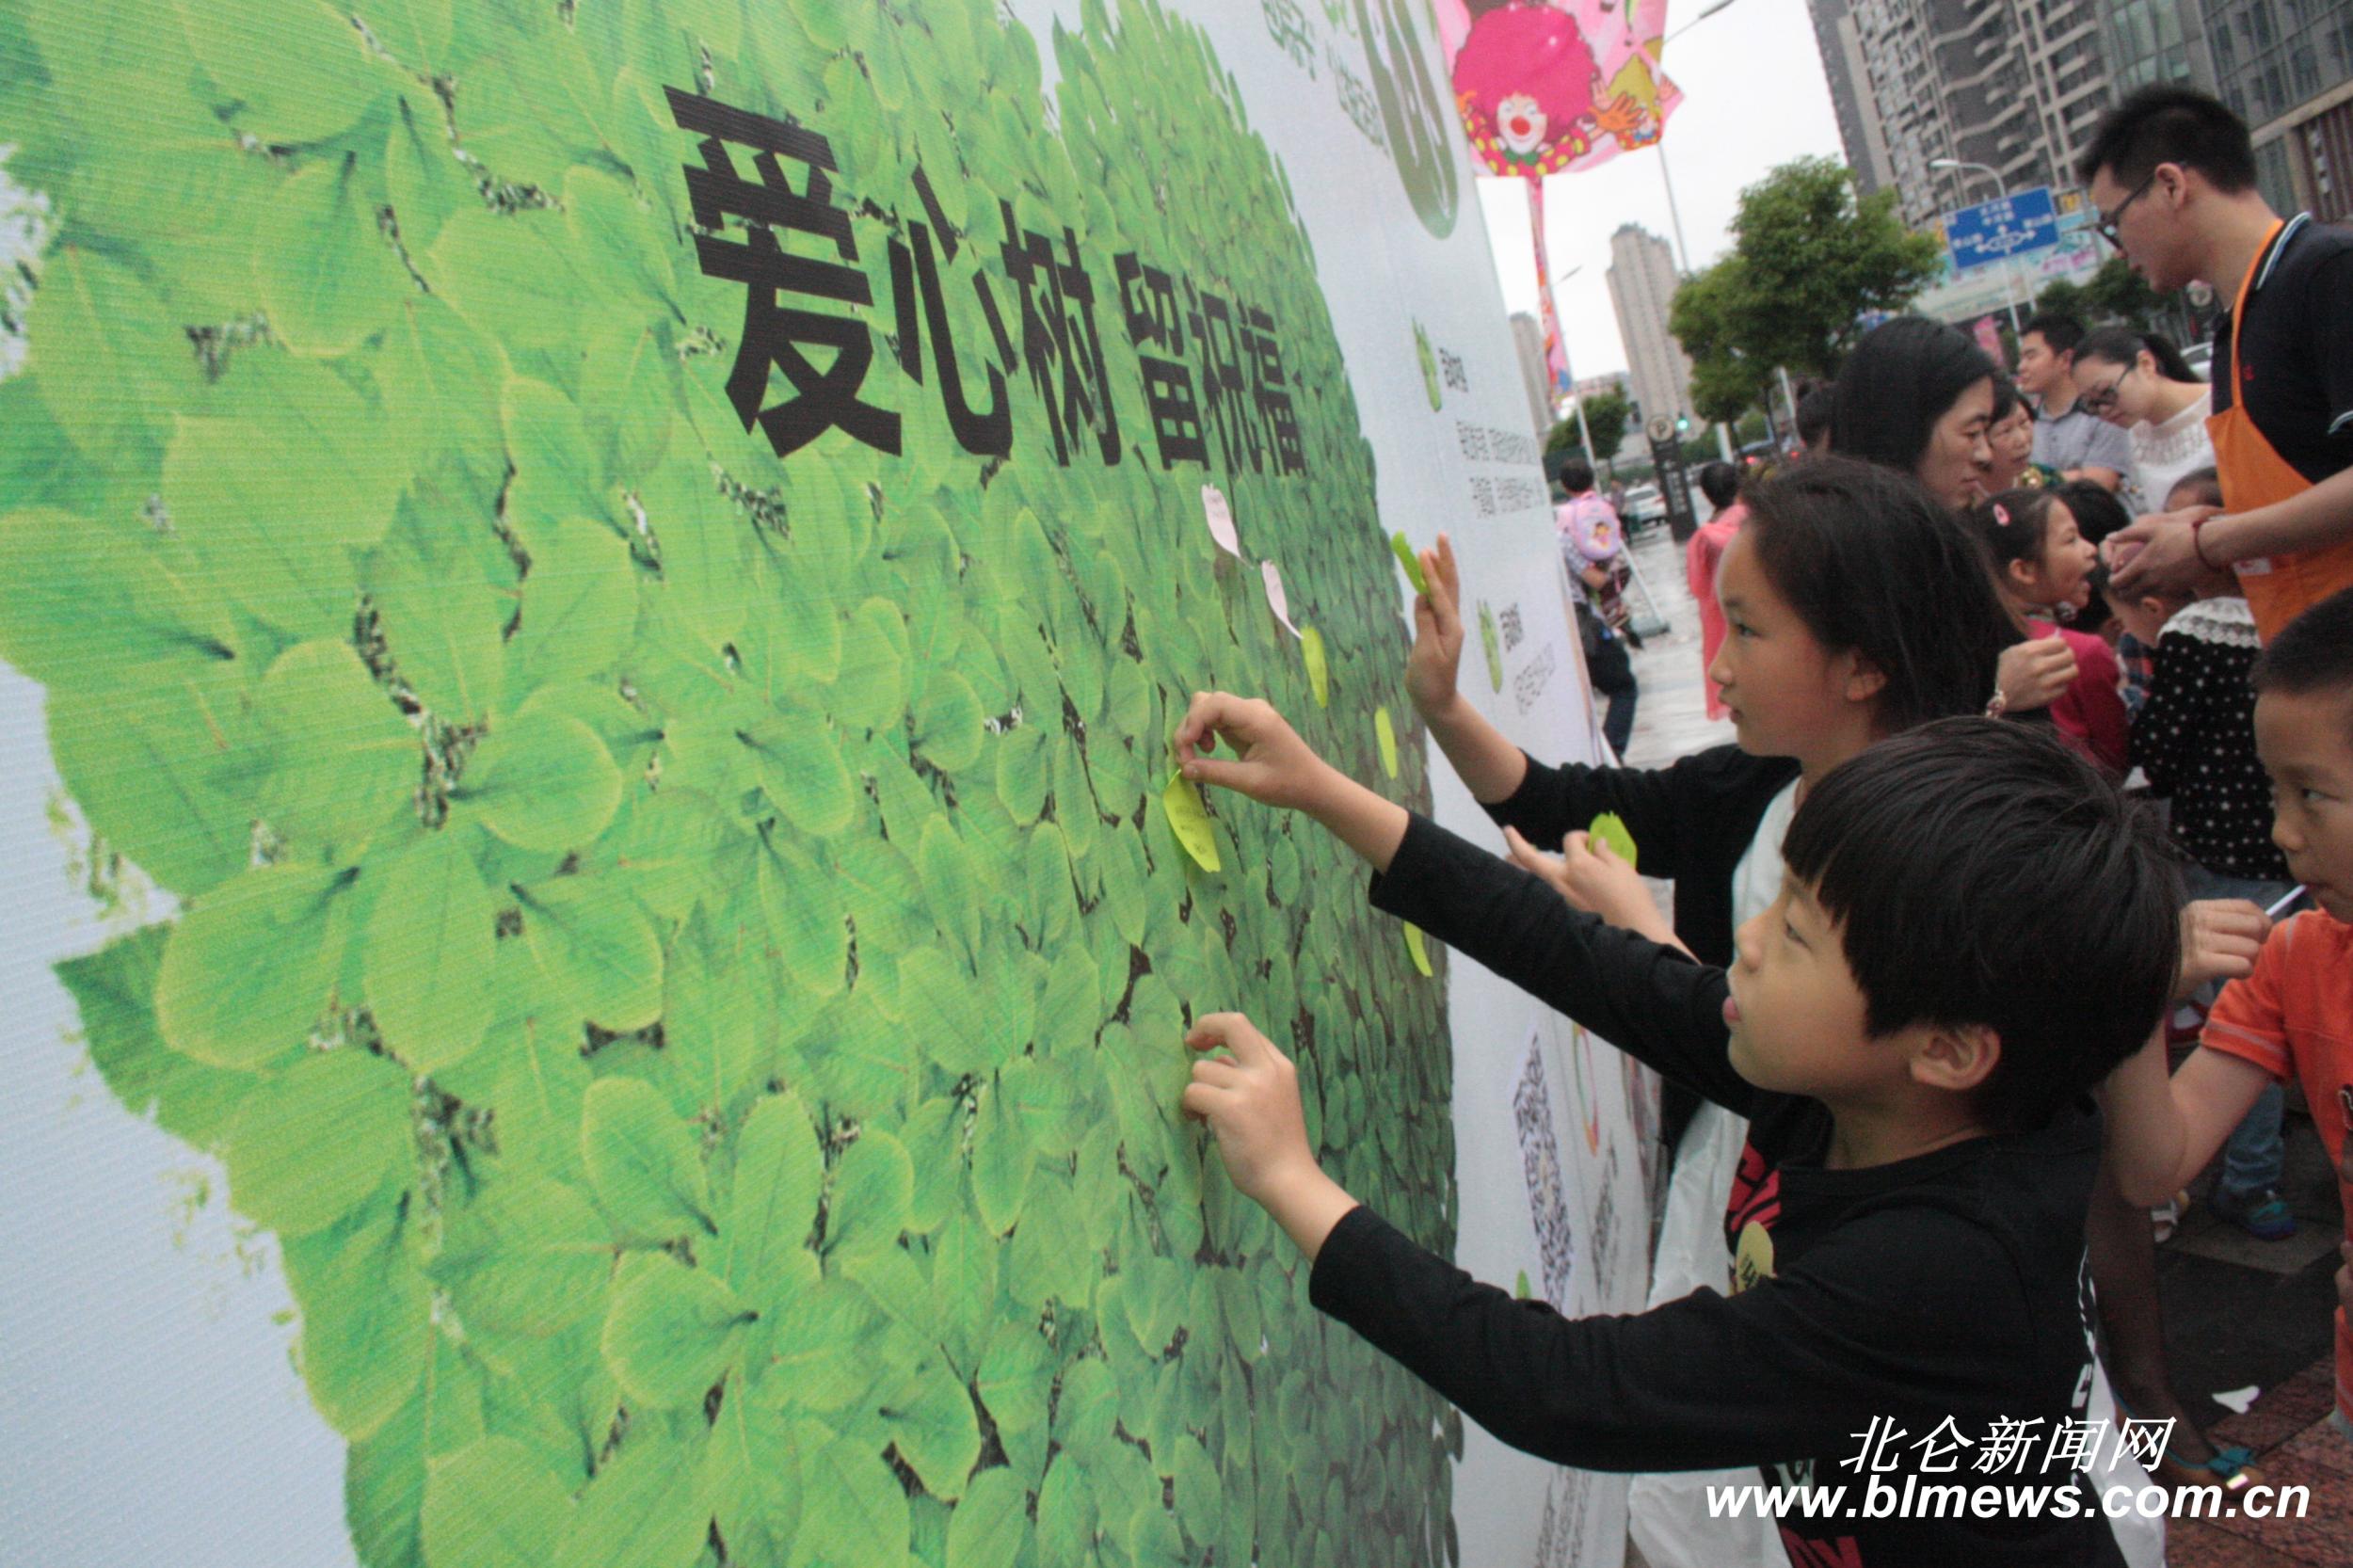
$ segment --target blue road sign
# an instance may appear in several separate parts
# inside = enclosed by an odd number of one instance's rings
[[[2057,217],[2050,188],[2038,186],[2002,199],[1957,210],[1945,219],[1946,239],[1956,268],[1962,270],[2005,260],[2014,255],[2054,247],[2059,238]]]

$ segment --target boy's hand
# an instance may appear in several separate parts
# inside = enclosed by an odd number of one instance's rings
[[[1997,686],[2003,697],[2005,712],[2045,709],[2066,692],[2076,677],[2075,656],[2061,638],[2056,634],[2020,643],[2003,650],[1997,665]]]
[[[2240,978],[2249,974],[2272,923],[2259,906],[2246,900],[2207,900],[2185,904],[2181,916],[2181,960],[2173,994],[2175,1001],[2185,1000],[2209,982]]]
[[[1173,736],[1183,776],[1197,782],[1228,789],[1261,803],[1284,808],[1298,808],[1311,805],[1335,774],[1268,702],[1221,693],[1198,693]],[[1237,755],[1232,761],[1207,755],[1222,738]]]
[[[1616,856],[1609,846],[1583,832],[1572,832],[1563,839],[1563,853],[1557,856],[1539,850],[1513,828],[1506,826],[1505,837],[1510,859],[1552,886],[1572,907],[1592,912],[1609,924],[1670,943],[1674,940],[1637,870]]]
[[[1241,1015],[1227,1013],[1202,1016],[1185,1039],[1197,1051],[1230,1050],[1230,1058],[1208,1057],[1193,1063],[1193,1080],[1180,1098],[1184,1113],[1208,1124],[1235,1188],[1262,1206],[1312,1264],[1333,1230],[1357,1203],[1320,1169],[1308,1142],[1294,1065]]]
[[[1448,534],[1441,532],[1434,551],[1423,551],[1420,557],[1427,592],[1417,596],[1414,607],[1416,636],[1409,654],[1406,675],[1409,696],[1424,718],[1446,709],[1455,699],[1460,661],[1465,636],[1459,612],[1459,570]]]
[[[1223,1013],[1200,1016],[1184,1042],[1196,1052],[1229,1051],[1228,1057],[1206,1056],[1193,1063],[1191,1083],[1182,1094],[1182,1111],[1208,1125],[1235,1188],[1264,1206],[1280,1188],[1321,1174],[1308,1142],[1294,1065],[1241,1014]]]

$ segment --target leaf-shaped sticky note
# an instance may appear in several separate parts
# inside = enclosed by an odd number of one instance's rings
[[[1310,626],[1301,630],[1300,634],[1305,663],[1314,698],[1319,707],[1329,707],[1329,669],[1324,641],[1318,628]]]
[[[666,1254],[654,1254],[626,1277],[612,1298],[600,1343],[606,1363],[630,1399],[655,1408],[675,1408],[701,1401],[741,1353],[744,1328],[758,1316],[747,1310],[725,1283],[704,1269],[689,1267]]]
[[[527,1445],[511,1436],[488,1436],[426,1465],[421,1526],[424,1546],[433,1561],[475,1563],[481,1568],[541,1568],[548,1543],[559,1539],[573,1506],[563,1483]]]
[[[1208,528],[1216,543],[1229,554],[1241,560],[1241,554],[1230,507],[1225,496],[1215,486],[1204,485],[1201,491]]]
[[[1613,854],[1632,868],[1638,866],[1638,847],[1631,834],[1620,816],[1612,812],[1604,812],[1594,817],[1589,830],[1593,841],[1607,845]]]
[[[1179,772],[1173,774],[1160,797],[1171,830],[1187,854],[1205,871],[1217,873],[1222,868],[1215,834],[1197,788]]]
[[[1273,560],[1262,562],[1261,574],[1269,605],[1278,621],[1295,637],[1301,634],[1291,618],[1287,593],[1279,568]]]
[[[1393,534],[1391,540],[1392,549],[1403,568],[1409,582],[1417,595],[1427,595],[1428,587],[1424,572],[1417,553],[1409,542],[1405,534],[1401,530]]]
[[[638,1078],[615,1077],[599,1080],[586,1091],[582,1133],[584,1164],[600,1199],[617,1224],[647,1239],[664,1239],[714,1228],[707,1180],[692,1130],[655,1088]]]
[[[1482,600],[1479,607],[1479,622],[1481,644],[1492,688],[1498,693],[1502,690],[1504,671],[1499,636],[1496,619],[1489,606]]]
[[[1379,757],[1385,775],[1394,780],[1399,775],[1399,757],[1397,738],[1393,722],[1387,709],[1384,706],[1375,709],[1374,721]]]
[[[1424,977],[1433,977],[1434,972],[1421,931],[1412,923],[1406,922],[1403,927],[1405,944],[1417,971]]]

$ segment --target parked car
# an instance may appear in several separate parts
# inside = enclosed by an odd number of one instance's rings
[[[1664,520],[1667,515],[1667,505],[1657,486],[1646,483],[1633,488],[1626,492],[1622,520],[1628,527],[1647,522]]]

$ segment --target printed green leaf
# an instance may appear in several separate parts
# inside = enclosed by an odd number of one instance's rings
[[[1035,1529],[1042,1568],[1080,1568],[1096,1560],[1094,1530],[1095,1504],[1091,1480],[1071,1449],[1065,1447],[1047,1471],[1037,1497]]]
[[[623,782],[603,743],[579,720],[559,714],[539,712],[499,722],[475,748],[450,796],[500,838],[520,849],[552,852],[586,845],[601,833],[619,805]]]
[[[712,1510],[732,1558],[745,1561],[789,1562],[802,1506],[801,1459],[794,1432],[780,1412],[745,1398],[740,1380],[730,1382],[712,1427],[705,1474]]]
[[[708,1532],[709,1511],[704,1502],[696,1453],[656,1419],[635,1423],[617,1455],[602,1466],[579,1498],[553,1558],[554,1568],[690,1568],[699,1554]]]
[[[37,388],[62,433],[90,460],[103,462],[129,456],[168,434],[168,410],[190,400],[200,381],[194,357],[185,351],[184,336],[161,299],[122,262],[68,240],[48,260],[25,326]]]
[[[558,1334],[602,1309],[604,1285],[614,1258],[613,1232],[584,1193],[568,1184],[526,1174],[506,1176],[488,1184],[451,1224],[443,1249],[434,1264],[434,1277],[450,1291],[463,1320],[474,1330],[544,1337]]]
[[[408,286],[406,273],[379,224],[376,204],[365,191],[357,155],[349,154],[318,162],[291,174],[251,232],[253,264],[262,302],[274,332],[297,353],[328,357],[349,352],[381,325],[392,306],[394,289]]]
[[[564,1485],[523,1443],[510,1437],[491,1436],[428,1464],[422,1511],[422,1538],[430,1562],[470,1568],[541,1568],[550,1542],[560,1541],[573,1506]]]
[[[660,1016],[663,998],[663,956],[659,938],[640,909],[596,877],[559,876],[520,888],[521,940],[539,976],[543,996],[560,1003],[566,1019],[575,1017],[618,1034],[648,1027]]]
[[[980,756],[984,741],[984,712],[968,681],[952,670],[937,670],[929,675],[915,709],[913,744],[928,762],[953,774],[970,766]]]
[[[749,1114],[737,1139],[734,1184],[720,1229],[723,1247],[719,1271],[742,1299],[759,1307],[787,1304],[796,1276],[794,1269],[813,1227],[824,1174],[813,1127],[797,1094],[763,1096]]]
[[[652,1408],[674,1408],[699,1403],[740,1355],[744,1327],[756,1318],[720,1279],[704,1270],[687,1267],[665,1254],[657,1254],[621,1284],[613,1295],[601,1338],[602,1354],[627,1397]]]
[[[758,900],[766,920],[769,936],[791,981],[819,999],[838,993],[844,984],[848,939],[838,882],[795,846],[771,834],[757,863]]]
[[[1028,1193],[1028,1179],[1036,1153],[1025,1128],[1019,1125],[1001,1088],[993,1086],[983,1097],[972,1137],[972,1192],[980,1215],[991,1232],[1002,1236],[1019,1223]]]
[[[946,1549],[946,1568],[997,1568],[1016,1561],[1025,1547],[1029,1530],[1028,1494],[1012,1471],[1002,1467],[985,1470],[975,1476],[951,1518]]]
[[[288,1281],[303,1315],[299,1363],[312,1400],[339,1433],[356,1443],[380,1429],[408,1400],[431,1355],[430,1306],[425,1281],[410,1255],[397,1206],[388,1202],[370,1205],[332,1229],[286,1240],[282,1253]]]
[[[300,1048],[328,1003],[343,946],[344,876],[327,869],[287,864],[254,868],[210,891],[178,922],[165,950],[156,983],[155,1012],[164,1038],[173,1048],[210,1065],[250,1071],[272,1065]]]
[[[240,1210],[282,1236],[305,1235],[333,1224],[378,1191],[397,1172],[407,1172],[413,1159],[408,1080],[396,1064],[352,1047],[309,1055],[250,1096],[228,1137],[227,1162],[232,1196]]]
[[[981,917],[978,887],[971,873],[969,851],[945,817],[936,817],[924,824],[920,841],[919,864],[927,900],[941,929],[955,937],[967,963],[976,963],[979,958]]]
[[[536,528],[529,536],[531,567],[521,584],[519,617],[510,648],[509,680],[526,690],[563,680],[604,677],[630,646],[637,619],[636,570],[622,539],[602,524],[573,513]]]
[[[817,716],[804,714],[766,720],[738,734],[751,755],[755,777],[786,821],[802,832],[823,839],[837,834],[850,825],[858,803],[857,790],[842,761],[837,735]]]
[[[803,1252],[794,1257],[798,1280],[792,1290],[790,1305],[771,1313],[762,1323],[770,1332],[750,1396],[767,1406],[829,1414],[846,1408],[865,1392],[875,1369],[871,1361],[873,1336],[882,1322],[865,1292],[840,1276],[820,1280],[814,1256]]]
[[[869,1129],[842,1153],[835,1168],[828,1201],[826,1250],[829,1256],[844,1259],[894,1245],[906,1224],[914,1177],[908,1151],[889,1133]]]
[[[504,629],[515,613],[516,591],[492,577],[488,536],[475,542],[439,513],[463,502],[437,487],[424,487],[402,498],[392,531],[369,561],[363,579],[399,680],[440,718],[454,724],[480,722],[500,699],[506,680]]]
[[[845,1436],[804,1456],[802,1516],[794,1545],[800,1560],[859,1564],[859,1568],[902,1568],[908,1562],[909,1512],[906,1494],[878,1448]]]
[[[271,142],[297,144],[319,140],[354,122],[377,93],[390,88],[397,79],[386,65],[370,58],[360,34],[347,15],[324,0],[298,0],[269,8],[266,47],[253,35],[253,16],[191,0],[176,0],[189,49],[225,102],[239,104],[238,120]]]
[[[345,642],[315,641],[297,645],[278,657],[261,684],[256,705],[272,738],[276,763],[264,795],[265,815],[273,828],[290,838],[319,844],[344,845],[365,837],[409,802],[423,776],[419,737]]]
[[[479,1045],[490,1020],[497,910],[476,870],[467,833],[444,831],[421,840],[392,865],[370,915],[363,945],[365,1000],[389,1049],[421,1076],[428,1076],[462,1059]]]
[[[639,1079],[609,1078],[597,1080],[586,1093],[583,1124],[583,1156],[590,1179],[603,1207],[624,1229],[650,1240],[684,1235],[695,1227],[713,1231],[707,1180],[691,1129],[680,1120],[656,1090]]]
[[[884,1396],[879,1406],[892,1443],[932,1496],[952,1503],[963,1495],[966,1479],[980,1456],[981,1437],[973,1404],[965,1384],[945,1361],[934,1357],[921,1365],[897,1387]]]

